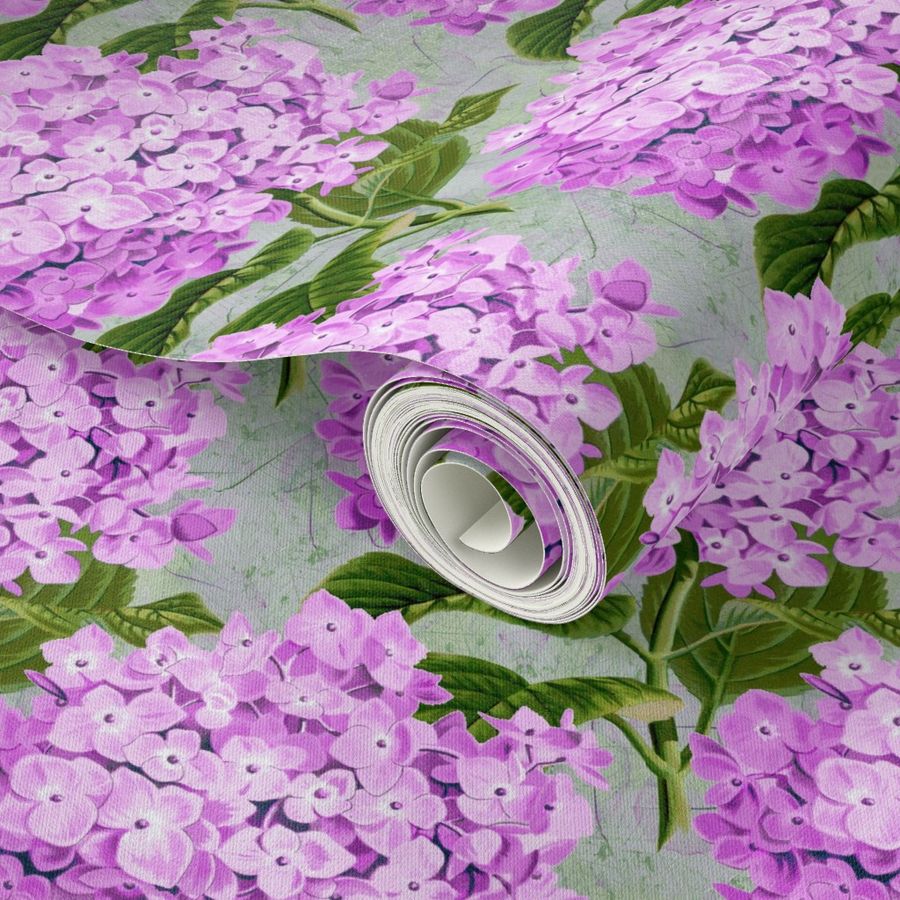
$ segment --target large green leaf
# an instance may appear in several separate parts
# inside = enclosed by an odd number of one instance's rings
[[[802,293],[808,295],[816,279],[821,278],[825,284],[830,284],[836,263],[840,256],[854,245],[900,234],[900,168],[880,191],[865,182],[838,178],[823,185],[818,204],[811,210],[797,214],[767,216],[757,223],[754,240],[756,262],[762,286],[791,294]]]
[[[0,59],[17,59],[40,53],[46,43],[65,43],[67,31],[75,25],[92,16],[129,5],[138,0],[52,0],[41,13],[31,17],[0,25]]]
[[[133,599],[136,574],[134,570],[97,561],[87,550],[71,554],[79,561],[81,571],[78,581],[66,584],[40,584],[27,574],[16,580],[22,591],[18,596],[0,590],[0,606],[43,630],[56,636],[67,635],[106,610],[127,605]]]
[[[586,380],[607,386],[619,399],[623,412],[603,432],[584,426],[585,441],[601,450],[601,460],[621,460],[625,455],[661,433],[671,406],[667,393],[652,369],[644,363],[617,373],[607,373],[596,370]],[[619,480],[611,478],[590,478],[585,483],[585,488],[597,512],[600,529],[605,538],[609,576],[626,571],[642,548],[639,539],[650,523],[642,502],[649,480]],[[564,354],[564,365],[591,364],[581,350]]]
[[[188,635],[207,632],[218,632],[223,626],[222,621],[206,608],[200,596],[194,593],[183,593],[144,605],[121,607],[109,610],[102,618],[102,623],[112,632],[134,645],[143,646],[148,636],[159,629],[169,626],[176,628]]]
[[[147,53],[147,59],[140,67],[141,71],[146,72],[155,69],[159,57],[171,53],[175,44],[176,22],[165,22],[135,29],[122,34],[106,42],[100,46],[101,53],[108,55],[123,51],[131,53]]]
[[[639,16],[654,12],[667,7],[673,7],[677,8],[683,6],[691,0],[639,0],[641,1],[633,5],[615,20],[616,23],[628,18]]]
[[[661,449],[667,445],[656,438],[651,438],[629,449],[618,456],[604,459],[586,468],[581,477],[585,479],[592,478],[602,478],[648,485],[655,479]]]
[[[370,552],[343,564],[329,574],[319,586],[356,608],[361,608],[376,616],[394,610],[400,610],[407,622],[411,623],[433,612],[471,612],[513,625],[530,628],[559,637],[570,638],[592,638],[609,634],[620,629],[634,613],[635,603],[631,597],[616,595],[607,597],[585,615],[572,622],[560,624],[535,623],[508,615],[495,608],[460,591],[432,570],[395,554],[384,552]]]
[[[318,0],[281,0],[279,8],[302,12],[309,12],[342,25],[354,31],[360,30],[356,22],[356,17],[347,9],[318,2]]]
[[[238,0],[199,0],[187,9],[175,25],[175,47],[182,47],[191,42],[190,31],[212,29],[218,27],[215,19],[219,17],[228,20],[233,19],[238,7]],[[179,56],[196,56],[197,50],[179,50]]]
[[[564,0],[558,6],[516,22],[507,31],[507,42],[519,56],[531,59],[546,60],[564,60],[569,58],[567,51],[575,39],[592,21],[592,12],[603,0]]]
[[[132,607],[137,576],[135,570],[98,561],[88,550],[72,554],[79,562],[82,571],[77,581],[68,584],[50,585],[39,584],[27,574],[16,580],[21,588],[20,596],[0,590],[0,691],[19,688],[28,683],[23,670],[42,671],[46,665],[39,648],[45,641],[68,636],[88,623],[96,623],[133,644],[142,645],[148,633],[171,624],[188,634],[219,630],[223,625],[204,605],[197,594],[182,594],[142,606]],[[91,536],[81,531],[77,536],[90,544]]]
[[[400,213],[421,205],[427,205],[447,182],[457,174],[469,158],[469,148],[465,139],[440,131],[447,124],[412,119],[403,122],[371,138],[389,144],[370,164],[372,170],[352,185],[337,187],[323,197],[316,191],[300,193],[283,190],[272,190],[273,196],[293,202],[291,218],[301,223],[320,228],[344,227],[363,217],[373,220]]]
[[[876,636],[900,647],[900,610],[851,611],[847,612],[798,607],[790,607],[777,602],[752,598],[734,602],[764,614],[770,620],[775,619],[790,625],[808,634],[813,638],[820,641],[834,640],[843,632],[855,626],[862,626]]]
[[[312,309],[333,310],[341,302],[364,294],[367,288],[374,289],[373,274],[385,264],[374,257],[374,253],[386,242],[405,230],[415,217],[411,212],[391,221],[383,227],[368,231],[333,258],[309,281],[308,292],[309,304]]]
[[[81,575],[75,583],[56,585],[38,584],[27,574],[18,579],[22,594],[16,596],[0,590],[0,691],[19,688],[27,683],[23,670],[41,670],[46,666],[40,651],[40,645],[49,640],[69,635],[88,622],[101,620],[106,612],[127,604],[132,600],[136,575],[133,570],[99,562],[87,552],[72,554],[80,561]]]
[[[689,584],[676,627],[673,646],[675,652],[692,647],[671,660],[672,668],[689,691],[702,700],[719,695],[726,702],[753,687],[786,693],[803,689],[800,674],[818,670],[807,649],[822,638],[822,631],[817,636],[789,621],[762,622],[736,631],[728,630],[735,624],[747,624],[751,619],[733,619],[735,599],[720,586],[702,588],[700,582],[719,567],[700,563],[696,578]],[[776,602],[786,616],[810,618],[815,615],[845,614],[849,620],[862,622],[867,615],[877,613],[886,606],[885,578],[879,572],[842,565],[829,554],[821,560],[828,570],[828,582],[820,587],[790,588],[773,577],[770,585],[776,593]],[[640,625],[648,639],[652,634],[660,606],[678,572],[674,570],[648,579],[641,605]]]
[[[694,362],[689,374],[685,387],[678,402],[668,415],[663,431],[664,437],[680,448],[696,452],[701,446],[699,435],[701,422],[706,412],[710,410],[721,411],[735,394],[735,382],[731,377],[716,369],[706,359],[698,358]]]
[[[432,722],[451,712],[458,710],[463,712],[470,727],[478,718],[478,714],[489,709],[508,693],[527,688],[528,681],[513,670],[480,658],[450,654],[429,652],[426,658],[418,667],[441,676],[441,686],[453,695],[451,700],[439,706],[421,706],[415,717]]]
[[[888,293],[877,293],[864,298],[848,310],[844,324],[843,332],[851,334],[853,346],[863,342],[877,347],[887,334],[888,330],[892,323],[900,314],[900,290],[892,296]]]
[[[573,709],[575,725],[614,714],[644,722],[652,722],[667,719],[676,714],[683,706],[683,702],[668,691],[648,685],[635,679],[621,677],[573,677],[539,682],[507,694],[486,712],[499,718],[509,718],[521,707],[525,706],[537,712],[549,721],[557,721],[566,709]]]
[[[273,323],[280,326],[300,316],[313,312],[309,302],[309,284],[301,282],[262,301],[234,319],[213,335],[213,339],[222,335],[246,331],[266,324]]]
[[[0,693],[22,688],[27,682],[24,670],[42,670],[46,665],[40,650],[41,644],[59,635],[42,630],[31,623],[0,608]]]
[[[430,653],[419,666],[441,677],[440,685],[453,695],[451,700],[440,706],[422,708],[417,716],[428,721],[435,721],[447,713],[458,710],[463,712],[473,734],[482,741],[494,733],[493,727],[478,717],[480,712],[499,718],[511,718],[521,707],[528,707],[555,725],[567,709],[573,710],[575,725],[614,714],[648,723],[669,718],[682,708],[683,702],[671,693],[630,678],[604,677],[582,677],[558,679],[528,684],[518,673],[485,660],[472,657]]]
[[[186,338],[192,321],[203,311],[226,296],[240,290],[297,260],[309,249],[315,238],[307,228],[293,228],[273,240],[241,267],[222,271],[190,281],[176,289],[164,306],[152,313],[109,330],[102,335],[98,342],[132,352],[148,355],[165,355]]]

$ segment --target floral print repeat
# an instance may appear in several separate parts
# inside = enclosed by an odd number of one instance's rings
[[[673,0],[606,9],[599,1],[203,0],[144,5],[128,0],[0,0],[0,688],[0,897],[331,897],[536,898],[659,896],[618,831],[648,842],[644,864],[690,897],[887,899],[900,896],[900,682],[897,596],[900,401],[896,330],[900,180],[895,146],[900,13],[881,0]],[[589,497],[607,544],[607,594],[587,616],[557,627],[513,620],[416,562],[381,505],[365,462],[362,417],[377,388],[421,370],[464,380],[522,416],[554,445]],[[248,608],[229,569],[265,504],[271,533],[292,516],[287,495],[224,499],[245,479],[233,459],[302,408],[321,463],[300,459],[323,493],[309,508],[309,573],[278,561],[248,576],[264,595],[288,578],[286,603]],[[474,443],[467,447],[532,499],[528,477]],[[645,781],[652,791],[653,829],[623,792]],[[262,430],[248,424],[263,406],[274,416]],[[458,53],[474,71],[442,67]]]

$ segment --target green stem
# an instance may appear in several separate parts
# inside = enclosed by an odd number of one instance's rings
[[[659,808],[658,847],[662,847],[677,830],[690,828],[690,808],[684,785],[685,773],[675,720],[671,718],[651,723],[649,727],[653,751],[664,761],[666,772],[657,776]],[[669,683],[668,655],[672,651],[676,637],[678,622],[698,571],[698,562],[686,560],[677,566],[671,583],[660,605],[649,641],[649,658],[647,662],[647,684],[668,691]]]
[[[331,206],[319,199],[307,194],[298,193],[289,201],[294,204],[305,208],[322,218],[333,223],[348,226],[352,228],[368,228],[372,229],[380,227],[385,223],[378,221],[372,221],[368,222],[362,217],[341,211]]]
[[[721,670],[718,674],[712,691],[703,702],[695,731],[705,735],[711,726],[716,713],[722,702],[725,688],[730,676],[734,661],[734,650],[735,636],[732,635],[727,647],[727,654]]]
[[[604,717],[624,735],[631,745],[640,755],[649,769],[659,778],[667,777],[670,773],[664,760],[659,757],[637,732],[631,724],[616,714],[610,714]]]
[[[355,31],[359,31],[355,17],[345,10],[335,8],[309,0],[309,2],[264,2],[264,0],[245,0],[237,5],[237,9],[268,9],[285,10],[301,12],[306,11],[321,16]]]
[[[670,661],[684,655],[690,653],[698,647],[711,640],[719,640],[724,637],[745,629],[759,626],[759,622],[747,622],[712,632],[699,639],[676,650],[666,654],[666,660]]]
[[[617,640],[626,647],[642,659],[646,663],[651,660],[651,656],[646,649],[639,644],[634,638],[625,632],[621,631],[612,632],[610,636]]]
[[[442,212],[423,214],[415,218],[412,223],[412,227],[399,235],[404,237],[444,221],[448,221],[458,217],[511,211],[510,207],[501,203],[484,203],[447,210]]]

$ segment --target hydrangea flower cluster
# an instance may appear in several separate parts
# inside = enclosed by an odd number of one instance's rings
[[[377,287],[364,297],[342,302],[329,320],[317,321],[318,314],[302,316],[280,327],[272,324],[220,338],[197,359],[252,359],[270,355],[293,356],[324,352],[372,351],[431,366],[466,380],[515,410],[552,440],[577,474],[584,469],[583,457],[598,453],[584,441],[582,423],[602,431],[622,412],[619,401],[610,390],[590,380],[594,370],[590,365],[562,365],[561,351],[581,348],[595,368],[616,373],[653,355],[657,340],[646,316],[673,316],[677,311],[653,301],[650,275],[635,260],[626,260],[609,270],[590,273],[591,304],[574,306],[574,289],[568,276],[580,261],[574,257],[549,265],[533,258],[516,236],[480,236],[460,231],[424,244],[373,275]],[[355,531],[379,527],[383,541],[390,543],[396,533],[375,495],[363,458],[362,423],[366,405],[376,388],[399,372],[399,361],[358,358],[351,366],[325,360],[320,388],[335,398],[330,407],[331,417],[317,426],[333,457],[355,464],[357,472],[330,475],[349,495],[337,510],[338,525]]]
[[[421,15],[409,24],[416,26],[441,24],[448,33],[465,36],[477,34],[489,23],[503,23],[509,21],[509,13],[526,12],[534,13],[557,5],[557,0],[348,0],[355,12],[365,15],[381,15],[395,17],[416,13]]]
[[[815,284],[811,299],[770,291],[765,296],[768,359],[755,378],[743,361],[736,361],[739,414],[732,422],[708,411],[701,426],[701,446],[691,476],[686,476],[682,458],[664,451],[657,478],[644,499],[655,520],[643,540],[655,548],[642,564],[643,571],[664,571],[674,562],[675,525],[694,534],[702,560],[724,567],[704,580],[703,585],[722,584],[733,596],[746,597],[753,591],[773,598],[774,594],[764,583],[774,573],[788,586],[816,586],[827,581],[827,568],[812,556],[829,552],[825,546],[805,538],[820,531],[837,537],[832,551],[843,563],[885,571],[900,570],[900,522],[877,515],[898,499],[897,465],[900,458],[900,396],[888,389],[900,383],[900,354],[890,358],[864,343],[848,353],[849,337],[840,334],[845,312],[821,283]]]
[[[48,44],[40,56],[0,62],[0,77],[6,94],[0,101],[0,297],[4,306],[62,331],[98,327],[104,316],[139,316],[157,309],[180,283],[221,270],[230,254],[249,245],[248,232],[253,222],[280,220],[291,207],[266,192],[272,188],[327,191],[356,181],[360,167],[388,145],[368,138],[414,113],[415,76],[403,71],[369,85],[370,98],[360,103],[353,85],[360,76],[327,74],[315,48],[302,42],[275,40],[279,32],[269,19],[225,23],[221,27],[191,33],[197,59],[159,58],[157,70],[144,74],[138,69],[146,56],[117,53],[104,58],[96,48]]]
[[[141,569],[164,566],[180,546],[202,559],[212,558],[203,542],[230,527],[235,510],[207,506],[193,498],[164,513],[151,511],[180,492],[207,486],[211,482],[190,473],[190,459],[226,432],[226,412],[216,404],[216,392],[240,402],[240,388],[251,376],[234,366],[182,364],[159,360],[138,368],[119,351],[89,352],[72,340],[0,310],[0,586],[19,593],[14,581],[27,571],[39,583],[69,583],[78,579],[79,563],[71,554],[86,547],[82,541],[67,535],[86,529],[101,533],[92,544],[92,554],[103,561]],[[206,383],[216,390],[195,390]]]
[[[891,154],[892,148],[879,137],[886,109],[898,111],[897,76],[882,65],[896,59],[900,38],[897,7],[882,0],[727,0],[715,3],[697,2],[625,20],[610,32],[571,48],[581,65],[576,72],[555,77],[566,88],[529,104],[532,121],[495,131],[484,149],[525,151],[486,175],[500,195],[540,184],[557,184],[567,192],[590,186],[608,188],[638,177],[652,182],[634,191],[637,195],[669,193],[687,212],[710,219],[723,213],[730,202],[755,210],[754,195],[767,195],[788,206],[808,206],[816,199],[820,182],[832,169],[854,179],[864,176],[871,154]]]
[[[594,826],[591,809],[568,775],[546,767],[564,763],[587,783],[606,788],[602,773],[611,756],[573,726],[570,712],[557,728],[526,708],[509,720],[488,719],[500,733],[482,744],[473,739],[460,712],[430,724],[413,717],[420,704],[439,704],[449,698],[436,676],[415,667],[426,654],[398,611],[374,618],[321,590],[285,623],[284,632],[253,632],[243,614],[234,614],[209,653],[172,628],[161,629],[122,661],[111,657],[112,640],[95,625],[43,646],[50,667],[35,679],[48,693],[34,700],[30,718],[0,704],[0,868],[17,898],[70,897],[105,889],[109,896],[168,896],[233,898],[368,897],[515,897],[565,900],[578,896],[556,885],[554,868]]]
[[[900,665],[883,660],[880,642],[856,627],[835,641],[811,647],[814,658],[824,667],[821,676],[805,676],[822,693],[816,722],[770,692],[754,690],[742,695],[718,726],[721,744],[702,735],[691,735],[694,772],[713,783],[706,796],[707,803],[717,809],[695,817],[695,829],[714,846],[717,861],[747,872],[755,887],[749,892],[723,884],[715,885],[725,900],[773,900],[777,898],[856,898],[860,900],[889,900],[900,897],[900,728]]]

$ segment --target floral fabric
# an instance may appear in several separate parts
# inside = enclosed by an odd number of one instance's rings
[[[0,690],[0,898],[524,898],[721,897],[747,900],[900,897],[900,609],[900,475],[898,75],[900,11],[881,0],[643,0],[241,0],[0,0]],[[510,616],[490,591],[466,590],[415,542],[373,461],[369,410],[406,385],[434,385],[467,398],[469,412],[435,414],[433,457],[486,475],[505,512],[505,550],[537,531],[540,562],[524,590],[533,601],[575,582],[592,608],[570,621]],[[479,403],[519,430],[507,433],[469,414]]]

